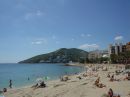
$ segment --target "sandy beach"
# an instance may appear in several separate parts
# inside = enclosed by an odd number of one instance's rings
[[[114,91],[113,92],[120,95],[120,97],[130,97],[130,81],[124,79],[126,75],[122,73],[118,75],[116,75],[114,71],[120,69],[115,66],[107,64],[105,67],[107,67],[107,70],[103,70],[102,65],[97,65],[98,67],[99,66],[97,70],[99,71],[95,72],[97,71],[87,72],[83,72],[79,74],[68,76],[69,80],[67,81],[60,81],[60,79],[48,82],[46,82],[47,87],[43,88],[34,89],[29,86],[30,87],[26,87],[18,89],[11,89],[4,93],[5,97],[102,97],[103,94],[107,94],[110,88]],[[100,88],[94,85],[95,81],[99,76],[100,78],[100,83],[102,83],[107,86],[106,87]],[[115,81],[111,82],[110,80],[111,79],[107,77],[108,73],[110,73],[110,75],[115,74],[115,77],[117,79],[119,79],[119,81]],[[92,65],[91,68],[95,67],[96,65]],[[86,74],[86,76],[83,76],[83,74]],[[79,77],[80,75],[80,79]]]

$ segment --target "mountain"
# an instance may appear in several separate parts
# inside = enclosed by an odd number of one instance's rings
[[[70,61],[75,62],[79,62],[79,60],[86,60],[84,59],[88,57],[88,52],[86,52],[86,51],[75,48],[69,48],[71,49],[64,48],[62,48],[60,49],[50,53],[39,55],[33,57],[26,60],[24,60],[18,63],[68,63]]]

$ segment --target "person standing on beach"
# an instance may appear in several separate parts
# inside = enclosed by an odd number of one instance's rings
[[[12,88],[12,80],[9,80],[9,87]]]

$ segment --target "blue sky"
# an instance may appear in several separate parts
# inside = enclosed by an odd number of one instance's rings
[[[17,62],[27,58],[29,58],[35,55],[47,53],[56,50],[60,48],[79,48],[83,49],[87,51],[97,49],[107,49],[108,45],[109,44],[119,40],[125,42],[123,43],[130,41],[130,0],[0,0],[0,63],[11,62]]]

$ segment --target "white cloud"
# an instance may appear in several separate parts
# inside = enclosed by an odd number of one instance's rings
[[[98,49],[99,47],[99,45],[95,44],[84,44],[78,47],[81,49]]]
[[[90,37],[91,35],[92,34],[87,34],[87,37]]]
[[[85,33],[84,35],[82,32],[81,37],[85,37]]]
[[[53,34],[52,39],[54,39],[55,41],[56,37],[55,34],[54,36]]]
[[[84,37],[90,37],[92,35],[90,34],[85,34],[83,33],[79,36]]]
[[[31,12],[26,13],[25,15],[25,19],[28,20],[32,18],[43,16],[45,13],[41,12],[43,11],[38,10],[37,11]]]
[[[34,44],[38,45],[42,44],[42,41],[36,41],[31,43],[33,44],[36,45]]]
[[[34,45],[38,45],[45,44],[43,45],[47,44],[47,40],[43,38],[37,38],[39,39],[34,39],[36,40],[31,43]]]
[[[39,10],[37,10],[36,15],[37,16],[42,16],[43,14],[44,13]]]
[[[70,40],[74,41],[76,39],[73,38]]]
[[[123,36],[116,36],[114,39],[117,41],[122,40],[123,40]]]

